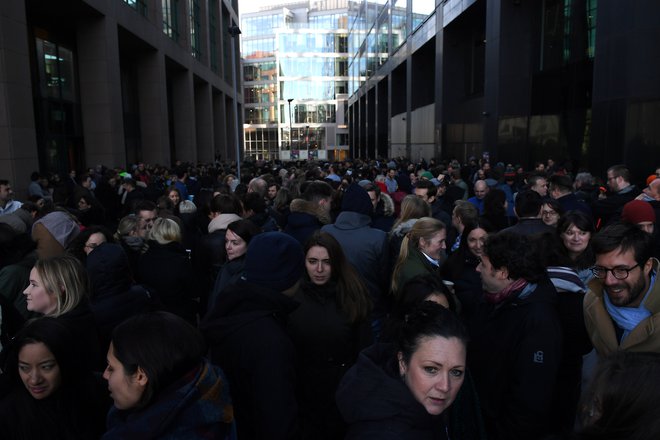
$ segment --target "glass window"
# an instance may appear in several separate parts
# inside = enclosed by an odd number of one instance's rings
[[[142,15],[145,17],[147,16],[147,8],[146,1],[144,0],[124,0],[124,4],[125,3],[137,11]]]
[[[276,80],[277,74],[276,63],[271,61],[272,62],[268,62],[249,64],[244,64],[244,81],[272,81]]]
[[[275,41],[271,38],[262,38],[264,39],[242,40],[242,56],[247,59],[254,58],[266,58],[275,56]]]
[[[311,100],[330,100],[335,99],[335,81],[329,80],[298,80],[294,81],[280,81],[280,99]]]
[[[217,73],[218,69],[217,44],[218,35],[217,32],[217,19],[216,2],[209,2],[209,44],[210,66],[213,72]]]
[[[435,10],[435,0],[412,0],[412,27],[413,31],[417,29]]]
[[[179,36],[178,17],[178,0],[161,0],[162,13],[163,19],[163,32],[167,35],[173,40],[178,41]]]
[[[265,85],[252,85],[244,88],[244,99],[246,104],[253,103],[275,103],[277,94],[276,84],[267,84]]]
[[[408,36],[406,22],[407,0],[396,0],[395,5],[392,9],[391,13],[392,15],[392,47],[394,51],[402,45]]]
[[[202,52],[201,51],[201,12],[200,7],[199,0],[190,0],[190,28],[191,48],[192,56],[197,59],[201,59]]]
[[[346,76],[346,58],[314,57],[293,57],[291,58],[280,58],[279,76]]]

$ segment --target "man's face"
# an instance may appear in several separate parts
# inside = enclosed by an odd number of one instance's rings
[[[532,190],[538,193],[541,197],[545,197],[546,196],[548,191],[548,187],[547,180],[545,179],[538,179],[535,184],[531,187]]]
[[[622,269],[630,269],[627,278],[620,280],[615,278],[610,270],[608,271],[603,279],[599,280],[603,285],[605,291],[613,305],[620,307],[638,307],[645,293],[648,289],[652,264],[651,259],[643,265],[635,267],[637,263],[635,259],[633,250],[622,252],[618,248],[610,252],[596,255],[596,261],[595,266],[607,269],[621,268]]]
[[[430,204],[434,201],[435,197],[429,197],[428,195],[428,191],[430,191],[426,188],[415,188],[414,191],[415,195],[419,198]]]
[[[612,192],[618,192],[620,189],[622,177],[615,175],[612,171],[608,171],[607,174],[607,184],[609,188]]]
[[[437,187],[437,190],[436,197],[441,197],[445,195],[447,187],[445,185],[441,185]]]
[[[368,191],[368,194],[370,198],[372,204],[374,208],[375,209],[380,199],[378,195],[377,196],[376,191]]]
[[[650,183],[648,187],[643,190],[644,193],[655,200],[656,200],[660,201],[660,179],[656,179]]]
[[[474,189],[475,197],[478,199],[483,199],[486,195],[488,191],[488,186],[483,181],[479,181],[475,183]]]
[[[140,219],[140,224],[139,235],[144,238],[148,232],[152,227],[154,222],[157,217],[156,211],[144,210],[138,211],[138,216]]]
[[[493,267],[488,256],[483,253],[481,260],[476,269],[480,274],[484,291],[492,293],[500,292],[502,290],[512,282],[508,278],[508,273],[503,269],[497,269]]]
[[[83,187],[88,189],[91,188],[91,184],[92,180],[91,177],[87,177],[82,183],[82,185]]]
[[[277,186],[275,185],[268,187],[268,198],[272,200],[273,199],[276,197],[277,193]]]
[[[11,185],[0,185],[0,201],[5,202],[11,200],[13,193],[13,189],[12,191]]]
[[[389,170],[388,171],[388,175],[390,179],[394,179],[394,178],[396,174],[396,170],[392,169],[391,169]]]

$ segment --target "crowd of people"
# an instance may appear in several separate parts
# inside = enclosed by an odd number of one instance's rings
[[[660,439],[659,387],[653,386],[660,370],[660,287],[655,285],[660,261],[660,168],[638,183],[625,165],[613,165],[602,178],[549,160],[530,168],[480,159],[416,162],[398,158],[333,162],[245,162],[240,170],[230,163],[194,164],[177,162],[170,168],[139,163],[125,169],[98,167],[66,175],[32,173],[26,194],[15,194],[10,181],[0,179],[0,437],[8,439],[424,439]]]

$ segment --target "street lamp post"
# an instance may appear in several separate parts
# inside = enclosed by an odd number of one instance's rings
[[[240,171],[240,143],[239,134],[238,111],[238,107],[237,103],[238,97],[238,77],[236,69],[235,52],[236,52],[235,37],[239,36],[241,32],[238,26],[234,25],[229,28],[228,30],[231,37],[232,70],[232,74],[234,81],[234,94],[233,105],[235,124],[236,157],[237,171],[237,176],[239,183],[241,178]]]
[[[292,127],[291,108],[291,104],[293,100],[293,98],[289,98],[288,100],[287,98],[289,109],[289,127],[290,131],[289,136],[289,149],[291,152],[292,148]]]

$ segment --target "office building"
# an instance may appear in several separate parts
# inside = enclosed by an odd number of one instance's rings
[[[349,25],[349,120],[351,155],[367,157],[405,155],[415,160],[433,157],[465,159],[487,155],[498,161],[526,166],[550,157],[575,169],[586,167],[600,174],[614,163],[627,163],[639,179],[654,171],[660,160],[660,45],[660,28],[655,21],[660,14],[660,3],[652,0],[629,2],[606,2],[594,0],[552,0],[532,1],[510,0],[390,0],[379,2],[361,0]]]
[[[345,118],[345,112],[348,89],[348,20],[349,8],[353,3],[346,0],[310,0],[308,1],[268,6],[257,12],[241,15],[243,79],[245,104],[244,123],[245,156],[257,159],[343,159],[348,155],[348,128]]]
[[[99,164],[124,167],[138,161],[169,166],[176,160],[209,162],[220,156],[224,159],[235,157],[236,144],[243,139],[235,134],[234,101],[242,102],[241,87],[233,83],[240,75],[240,57],[236,55],[232,72],[232,50],[238,55],[239,42],[229,34],[230,27],[238,25],[237,0],[82,0],[60,1],[38,0],[3,0],[0,4],[0,177],[10,179],[16,188],[27,187],[31,171],[66,173]]]

